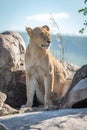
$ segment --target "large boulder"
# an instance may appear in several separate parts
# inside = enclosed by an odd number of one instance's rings
[[[75,107],[76,106],[77,108],[81,107],[79,108],[83,107],[87,107],[87,78],[86,78],[84,79],[83,79],[77,83],[69,93],[68,98],[65,104],[64,103],[64,107],[68,108]],[[76,103],[77,105],[75,105]]]
[[[64,108],[68,108],[69,106],[69,108],[73,107],[78,108],[87,107],[87,65],[82,66],[80,69],[77,70],[72,80],[72,82],[69,90],[67,94],[62,100],[60,103],[60,108],[63,107]]]
[[[87,64],[85,65],[84,65],[79,69],[77,70],[72,81],[71,86],[72,87],[73,87],[81,80],[87,78]]]
[[[7,31],[8,32],[1,33],[0,36],[0,91],[5,93],[7,96],[7,98],[6,103],[7,103],[13,107],[18,107],[25,103],[26,94],[25,90],[26,92],[25,79],[24,59],[25,49],[25,44],[22,38],[19,34],[20,33],[15,32],[11,32]]]

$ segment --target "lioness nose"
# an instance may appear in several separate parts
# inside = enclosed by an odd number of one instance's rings
[[[50,44],[51,41],[50,40],[46,41]]]

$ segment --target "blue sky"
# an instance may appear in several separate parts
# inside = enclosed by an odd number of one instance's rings
[[[55,20],[59,27],[61,33],[66,34],[70,34],[70,35],[74,34],[78,34],[79,29],[83,27],[84,17],[81,13],[78,13],[78,10],[85,6],[83,0],[0,0],[0,32],[6,31],[8,30],[17,31],[21,31],[25,30],[25,26],[28,26],[33,28],[36,26],[41,26],[46,24],[46,25],[50,26],[51,29],[52,25],[50,20],[50,17],[53,16]],[[87,33],[86,31],[85,35]]]

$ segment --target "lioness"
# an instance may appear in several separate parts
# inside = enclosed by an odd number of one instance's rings
[[[44,104],[44,107],[48,107],[52,105],[53,105],[53,101],[52,94],[59,98],[63,97],[66,93],[67,89],[67,83],[66,79],[67,75],[65,70],[62,65],[50,52],[49,48],[51,40],[50,39],[50,31],[49,27],[45,25],[46,26],[38,27],[37,27],[33,29],[29,28],[31,27],[26,27],[26,30],[28,34],[30,37],[30,41],[28,46],[27,46],[25,58],[26,72],[26,81],[27,97],[27,101],[26,106],[32,107],[33,103],[33,98],[36,91],[36,95],[39,101]]]

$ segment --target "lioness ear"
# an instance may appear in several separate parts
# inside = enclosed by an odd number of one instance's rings
[[[32,36],[32,29],[29,27],[27,27],[25,28],[30,37]]]
[[[44,28],[48,31],[50,31],[50,29],[47,25],[43,25],[45,26],[41,26]]]

